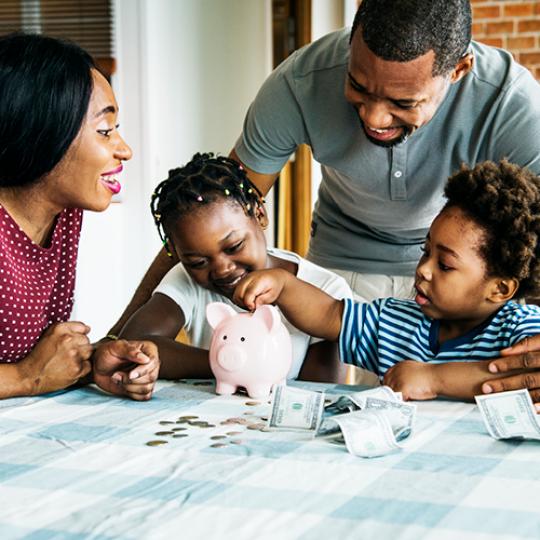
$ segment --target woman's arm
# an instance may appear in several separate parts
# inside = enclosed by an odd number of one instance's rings
[[[0,398],[4,398],[42,394],[66,388],[76,383],[91,371],[91,364],[90,360],[93,350],[87,336],[90,328],[81,322],[71,321],[52,325],[47,329],[29,354],[17,363],[9,364],[0,364]]]
[[[185,318],[181,308],[170,297],[156,292],[149,300],[132,315],[120,333],[120,337],[124,339],[135,339],[152,341],[157,345],[161,362],[159,377],[164,379],[193,378],[204,378],[213,377],[209,366],[208,351],[178,342],[176,338],[185,324]]]

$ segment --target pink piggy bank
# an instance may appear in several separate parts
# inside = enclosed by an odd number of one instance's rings
[[[214,330],[209,349],[210,367],[216,379],[216,394],[234,394],[239,386],[245,388],[250,397],[261,398],[269,395],[274,384],[284,383],[292,362],[292,346],[289,332],[282,322],[277,308],[269,305],[260,306],[254,313],[238,313],[229,305],[219,302],[209,303],[206,309],[207,320]]]

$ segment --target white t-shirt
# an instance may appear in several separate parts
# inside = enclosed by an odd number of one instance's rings
[[[244,311],[227,298],[215,292],[207,290],[196,283],[189,275],[182,264],[178,264],[168,272],[154,291],[166,295],[181,307],[185,318],[185,329],[193,346],[204,349],[209,349],[212,333],[212,329],[207,322],[205,310],[206,305],[212,302],[223,302],[229,305],[238,312]],[[281,259],[291,261],[298,265],[297,277],[321,289],[335,298],[339,299],[352,297],[351,291],[345,280],[332,272],[316,265],[291,252],[273,248],[268,248],[268,254]],[[298,376],[307,352],[308,347],[313,343],[321,341],[302,332],[293,326],[283,317],[284,322],[291,335],[293,355],[293,362],[287,378],[294,379]]]

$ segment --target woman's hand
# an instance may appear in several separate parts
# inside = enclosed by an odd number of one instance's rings
[[[261,270],[252,272],[242,279],[234,291],[233,300],[236,304],[249,310],[254,311],[258,307],[265,304],[272,304],[278,299],[285,286],[286,280],[289,274],[287,271],[280,269],[273,269],[269,270]]]
[[[90,330],[88,326],[80,322],[70,321],[71,322],[56,323],[48,328],[28,356],[17,365],[26,395],[36,395],[63,389],[72,385],[91,371],[91,364],[90,360],[93,350],[87,335]]]
[[[499,392],[524,388],[529,390],[533,402],[540,403],[540,334],[526,338],[517,344],[501,351],[501,357],[490,362],[488,368],[491,373],[496,374],[508,373],[508,376],[502,377],[487,381],[482,385],[482,392],[486,393]]]
[[[159,373],[160,363],[157,346],[149,341],[129,341],[122,339],[115,341],[110,341],[98,346],[94,354],[94,361],[93,372],[94,382],[102,389],[113,394],[130,397],[132,399],[142,401],[150,399]]]
[[[426,363],[410,360],[405,360],[396,364],[389,369],[384,376],[383,383],[397,392],[402,392],[404,400],[422,400],[433,399],[437,397],[434,366]]]

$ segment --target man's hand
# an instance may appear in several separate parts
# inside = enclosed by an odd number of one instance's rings
[[[135,400],[143,401],[151,398],[155,383],[158,377],[160,364],[157,346],[149,341],[127,341],[122,339],[115,341],[110,341],[98,346],[94,354],[93,374],[95,383],[104,390],[113,394],[130,397]]]
[[[490,372],[495,374],[508,373],[508,376],[486,381],[482,386],[482,392],[486,393],[499,392],[523,388],[527,388],[531,395],[533,402],[540,403],[540,334],[526,338],[517,344],[501,351],[501,357],[490,362],[488,368]]]
[[[402,392],[404,400],[422,400],[433,399],[437,397],[435,385],[435,375],[433,365],[426,363],[410,360],[405,360],[396,364],[387,371],[382,382],[397,392]]]

